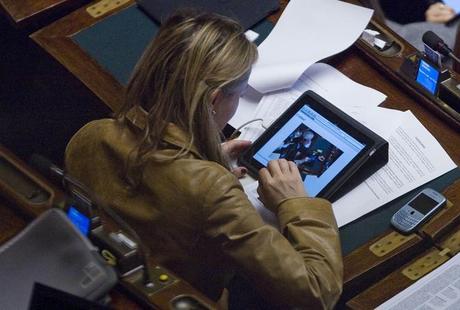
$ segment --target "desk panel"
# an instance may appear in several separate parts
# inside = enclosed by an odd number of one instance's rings
[[[130,1],[115,10],[96,18],[90,16],[86,10],[90,5],[75,12],[45,28],[31,35],[32,39],[36,42],[79,79],[105,103],[115,112],[122,103],[124,89],[133,68],[146,46],[154,36],[159,25],[150,19],[135,5],[134,1]],[[260,43],[268,34],[273,26],[272,21],[263,21],[251,28],[260,35],[255,44]]]
[[[45,23],[47,20],[49,21],[58,17],[61,12],[63,17],[65,12],[72,9],[75,9],[89,1],[87,0],[0,0],[0,7],[17,27],[24,27],[37,22]]]
[[[141,15],[138,9],[134,9],[133,0],[101,17],[93,18],[87,13],[85,8],[80,9],[47,27],[35,33],[31,37],[53,57],[62,64],[113,110],[117,110],[122,102],[124,86],[133,66],[152,33],[148,33],[148,27],[131,32],[132,35],[127,35],[127,30],[139,23],[145,26],[155,24]],[[397,71],[405,57],[416,50],[388,28],[380,25],[386,31],[402,42],[403,50],[394,57],[385,57],[377,54],[362,42],[358,41],[353,47],[330,60],[331,64],[355,81],[377,89],[389,96],[383,106],[402,110],[410,109],[440,142],[458,165],[460,158],[460,137],[458,128],[449,123],[443,112],[436,108],[423,96],[402,80]],[[286,5],[287,1],[282,1],[282,6]],[[110,29],[118,29],[111,33]],[[120,48],[113,48],[110,53],[111,46]],[[107,26],[117,25],[115,28]],[[349,1],[357,4],[355,0]],[[278,17],[274,15],[272,19]]]
[[[130,75],[135,65],[146,47],[155,36],[159,28],[159,24],[151,19],[136,5],[132,5],[116,14],[108,17],[96,24],[79,32],[72,36],[72,40],[103,68],[116,78],[117,82],[124,86],[127,85]],[[255,43],[260,44],[268,35],[273,27],[273,23],[269,21],[265,20],[252,27],[252,30],[260,34]]]
[[[158,25],[150,19],[131,1],[101,17],[93,18],[83,8],[32,35],[33,39],[77,77],[113,110],[117,109],[122,102],[124,88],[134,65],[145,47],[156,32]],[[455,129],[436,116],[428,106],[420,102],[420,98],[408,94],[407,86],[398,76],[397,71],[405,56],[416,50],[388,29],[403,45],[403,49],[398,55],[390,58],[372,54],[372,50],[359,42],[344,52],[328,60],[328,62],[353,80],[379,90],[389,96],[382,106],[402,110],[411,110],[440,142],[456,163],[460,164],[460,135]],[[384,206],[377,211],[343,228],[342,233],[344,254],[387,229],[391,214],[409,198],[411,193]],[[441,190],[460,176],[458,169],[432,183],[434,188]],[[265,36],[270,30],[265,21],[255,29]],[[361,234],[361,226],[373,227],[372,231],[366,228],[366,234]],[[279,17],[280,12],[269,17],[273,20]],[[281,1],[282,8],[288,1]]]

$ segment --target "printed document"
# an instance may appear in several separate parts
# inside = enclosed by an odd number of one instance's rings
[[[458,254],[436,269],[422,278],[406,289],[375,309],[379,310],[401,310],[424,309],[460,309],[460,254]]]
[[[261,135],[263,131],[307,90],[312,90],[354,118],[364,110],[366,111],[381,104],[386,98],[386,95],[378,91],[355,82],[330,65],[322,63],[316,63],[308,68],[294,84],[289,90],[273,92],[264,96],[259,103],[252,115],[252,119],[262,119],[262,121],[254,122],[243,128],[240,138],[253,141]]]
[[[291,87],[303,72],[310,66],[318,61],[338,53],[350,47],[359,37],[367,25],[373,13],[370,9],[335,0],[291,0],[284,11],[271,33],[258,48],[259,58],[253,69],[249,82],[252,87],[262,94],[272,91]]]
[[[308,68],[290,89],[267,94],[260,100],[259,104],[255,103],[252,107],[256,111],[250,114],[250,108],[245,111],[246,117],[259,120],[244,127],[240,138],[254,141],[278,117],[305,91],[312,90],[378,134],[389,142],[389,162],[365,181],[340,199],[333,203],[333,208],[339,227],[343,226],[406,193],[448,172],[456,167],[454,163],[438,142],[410,111],[405,112],[378,107],[387,96],[375,90],[356,83],[328,64],[317,63]],[[276,217],[265,209],[257,197],[257,183],[252,179],[252,183],[246,180],[245,190],[251,201],[260,212],[266,221],[276,226]]]
[[[349,223],[402,195],[454,169],[456,165],[438,142],[416,118],[410,111],[402,112],[386,109],[396,114],[396,118],[400,117],[399,122],[392,123],[398,125],[387,134],[391,130],[375,130],[381,127],[390,126],[392,122],[391,118],[382,118],[380,113],[373,114],[373,118],[366,121],[373,124],[378,123],[382,126],[368,126],[389,142],[389,162],[360,185],[333,204],[334,211],[339,227]]]

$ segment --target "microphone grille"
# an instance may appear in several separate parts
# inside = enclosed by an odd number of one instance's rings
[[[422,41],[430,47],[436,50],[437,50],[438,46],[439,43],[442,42],[442,39],[433,32],[432,31],[428,31],[423,34]]]

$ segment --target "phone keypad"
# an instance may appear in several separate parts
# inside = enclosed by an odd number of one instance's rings
[[[418,213],[414,213],[414,211],[410,211],[404,208],[394,214],[392,221],[395,225],[396,226],[404,229],[405,230],[409,230],[414,228],[420,221],[423,217],[424,216]]]

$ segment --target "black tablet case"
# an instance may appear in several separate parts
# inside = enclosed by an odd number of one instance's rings
[[[246,30],[268,15],[279,8],[279,0],[191,0],[136,0],[139,6],[152,18],[160,23],[161,23],[176,10],[181,9],[193,9],[202,12],[208,12],[217,13],[229,17],[238,21]]]
[[[323,196],[331,201],[335,201],[347,193],[360,184],[387,163],[389,158],[389,145],[387,141],[353,118],[314,92],[312,91],[308,91],[297,100],[303,100],[304,96],[310,96],[315,100],[320,102],[324,107],[338,115],[346,122],[359,131],[364,134],[372,140],[372,144],[369,150],[360,156],[360,159],[347,169],[346,173],[338,180],[335,183]]]
[[[366,136],[371,139],[371,146],[368,151],[360,155],[360,159],[355,162],[352,166],[346,168],[346,172],[338,179],[334,181],[334,185],[319,196],[325,198],[333,202],[354,188],[382,167],[388,162],[389,154],[389,145],[387,141],[360,123],[314,92],[312,91],[306,91],[293,105],[300,101],[308,102],[308,97],[321,104],[322,107],[337,115],[342,120],[347,123]],[[249,166],[251,174],[256,174],[256,171],[252,171]],[[245,160],[242,161],[244,165]],[[285,115],[283,114],[280,119]],[[284,113],[288,113],[289,110]]]

